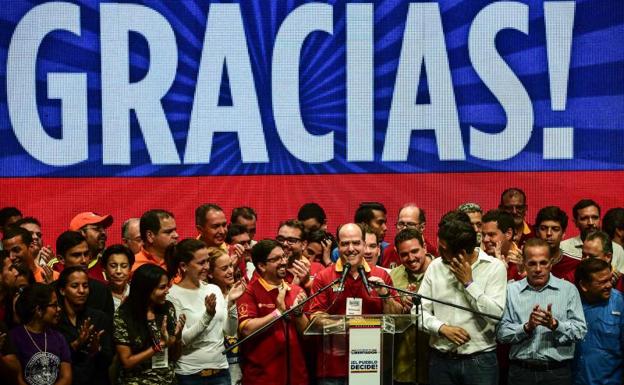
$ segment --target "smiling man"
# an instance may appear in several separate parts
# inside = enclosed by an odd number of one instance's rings
[[[340,291],[338,283],[311,300],[310,310],[315,317],[330,314],[342,315],[385,314],[383,313],[396,314],[403,312],[403,307],[401,303],[393,298],[397,293],[386,288],[376,287],[368,292],[360,275],[360,270],[365,274],[369,282],[381,282],[392,286],[392,280],[386,271],[377,266],[369,265],[364,258],[365,239],[364,232],[360,225],[353,223],[347,223],[339,227],[337,232],[338,240],[339,260],[333,265],[329,266],[316,275],[312,287],[312,293],[316,292],[336,279],[342,276],[344,268],[349,264],[350,269],[344,282],[344,290]],[[328,365],[318,365],[317,370],[318,384],[345,384],[347,373],[347,352],[341,355],[331,354],[319,348],[317,362],[324,362]]]
[[[427,252],[422,234],[418,229],[408,227],[400,231],[395,238],[394,244],[402,264],[394,268],[390,274],[395,287],[416,292],[419,288],[425,273],[434,257]],[[401,335],[395,336],[395,357],[394,376],[395,382],[404,383],[426,383],[428,378],[428,367],[427,363],[428,353],[428,335],[422,332],[416,337],[416,330],[410,329]],[[412,302],[411,297],[404,297],[406,311],[411,310]],[[418,357],[418,361],[414,361],[414,357]]]
[[[262,385],[266,384],[285,385],[308,385],[308,376],[303,353],[301,335],[308,324],[307,316],[301,312],[294,312],[290,320],[283,319],[255,337],[253,340],[242,346],[243,358],[242,364],[243,378],[243,385]],[[252,249],[252,259],[259,277],[251,282],[237,302],[240,336],[246,336],[265,325],[305,298],[305,292],[297,285],[290,285],[285,281],[288,259],[279,243],[273,240],[266,239],[258,242]]]
[[[227,251],[227,246],[225,242],[227,231],[227,221],[223,210],[216,204],[209,203],[199,206],[195,211],[195,220],[196,228],[200,233],[197,239],[204,241],[208,247],[216,247],[221,248]]]
[[[589,258],[582,261],[576,269],[576,283],[582,299],[584,315],[587,322],[587,335],[583,340],[577,343],[575,352],[573,376],[575,385],[596,384],[621,384],[624,372],[624,315],[624,298],[620,292],[612,288],[611,279],[611,267],[609,263],[597,258]]]
[[[498,329],[497,335],[500,342],[511,344],[510,358],[509,385],[532,385],[539,383],[562,385],[571,383],[571,361],[574,355],[575,343],[583,338],[587,330],[579,294],[574,285],[564,280],[554,277],[551,273],[552,264],[549,245],[545,240],[533,238],[526,242],[523,251],[524,264],[527,274],[526,278],[509,284],[507,291],[507,301],[504,314]]]

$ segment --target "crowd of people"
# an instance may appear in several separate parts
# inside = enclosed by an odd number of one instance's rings
[[[519,187],[503,190],[498,207],[485,212],[478,203],[468,202],[446,213],[437,223],[436,249],[425,237],[426,210],[413,203],[405,204],[397,213],[395,240],[385,240],[389,216],[382,202],[364,202],[356,209],[353,222],[339,225],[335,233],[328,231],[326,213],[316,202],[301,206],[296,218],[283,220],[272,239],[255,240],[257,215],[252,207],[237,207],[230,213],[229,224],[224,210],[216,204],[203,204],[195,210],[196,235],[179,240],[174,213],[160,209],[147,210],[140,218],[127,218],[121,226],[123,244],[107,245],[107,233],[113,226],[113,217],[87,212],[77,214],[56,240],[55,248],[44,246],[41,222],[11,206],[0,210],[1,247],[0,256],[0,377],[3,383],[25,385],[111,384],[250,385],[338,385],[347,383],[349,366],[344,338],[328,345],[303,332],[313,323],[328,320],[330,315],[405,315],[414,321],[405,333],[395,335],[392,376],[394,384],[470,385],[518,384],[624,384],[624,248],[624,208],[611,208],[604,214],[598,202],[583,198],[570,209],[580,236],[564,239],[569,219],[564,209],[554,206],[540,208],[532,225],[527,217],[527,197]]]

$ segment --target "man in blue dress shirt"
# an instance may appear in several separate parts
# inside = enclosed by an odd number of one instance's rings
[[[523,252],[523,261],[527,275],[525,279],[508,284],[506,307],[497,332],[499,342],[511,344],[510,358],[509,385],[533,385],[537,384],[560,385],[571,385],[571,363],[574,356],[575,343],[583,338],[587,330],[579,293],[573,284],[553,276],[550,272],[552,267],[549,244],[540,239],[531,239],[526,242]]]
[[[598,384],[603,385],[621,385],[624,381],[624,296],[616,290],[612,289],[611,277],[612,273],[610,264],[598,258],[589,258],[582,261],[577,268],[575,278],[582,300],[584,314],[588,325],[588,330],[584,340],[577,344],[574,361],[574,385],[580,385]]]

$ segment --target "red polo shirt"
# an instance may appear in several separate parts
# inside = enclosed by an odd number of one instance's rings
[[[383,314],[383,301],[374,289],[368,294],[358,274],[355,278],[349,273],[345,279],[344,292],[334,291],[334,287],[330,288],[311,300],[310,310],[312,313],[321,312],[336,315],[345,315],[347,298],[362,298],[362,314]],[[343,336],[332,337],[331,348],[325,349],[319,347],[317,355],[317,374],[318,378],[329,377],[346,377],[348,366],[348,342]],[[340,258],[334,265],[330,265],[316,275],[312,288],[313,294],[334,280],[341,277],[343,268]],[[388,285],[392,285],[392,279],[386,271],[376,266],[371,267],[363,260],[363,264],[368,278],[373,276],[379,277]],[[397,296],[396,292],[391,289],[390,296]]]
[[[287,367],[290,371],[290,385],[308,385],[308,376],[301,341],[294,322],[281,320],[276,323],[241,346],[243,381],[243,385],[282,385],[287,384]],[[239,329],[243,327],[250,319],[261,318],[272,312],[276,309],[276,300],[279,288],[268,283],[260,277],[248,284],[245,292],[237,301]],[[286,308],[291,307],[296,297],[302,290],[298,285],[287,285],[288,289],[285,299]],[[288,330],[289,346],[289,356],[287,356],[286,341],[286,328]]]

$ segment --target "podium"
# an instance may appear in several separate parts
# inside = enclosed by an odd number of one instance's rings
[[[305,336],[314,336],[314,344],[317,350],[316,370],[318,377],[343,378],[347,379],[346,383],[354,385],[391,385],[393,381],[393,371],[395,346],[395,336],[404,332],[416,324],[416,315],[407,314],[395,315],[360,315],[356,316],[336,315],[319,315],[314,318],[304,332]]]

